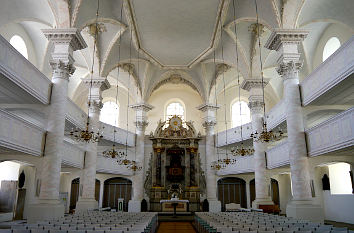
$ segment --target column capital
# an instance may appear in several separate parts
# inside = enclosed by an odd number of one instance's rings
[[[154,108],[152,105],[142,102],[143,103],[132,104],[134,105],[129,105],[129,107],[135,110],[136,114],[136,119],[135,124],[138,130],[143,131],[144,131],[147,125],[148,125],[147,118],[147,112],[153,109]]]
[[[110,88],[110,85],[107,79],[108,78],[96,76],[91,77],[89,76],[81,79],[84,84],[90,89],[91,87],[91,91],[89,89],[88,100],[91,104],[90,108],[96,108],[98,112],[102,107],[102,91],[103,91]]]
[[[146,121],[136,121],[134,122],[135,124],[137,129],[140,131],[144,132],[146,127],[147,127],[149,123]]]
[[[52,69],[53,77],[53,79],[59,78],[67,80],[69,80],[69,76],[72,75],[75,71],[75,67],[70,63],[65,63],[61,60],[50,60],[49,63]]]
[[[252,115],[257,114],[259,114],[263,112],[264,104],[263,100],[258,100],[254,101],[250,101],[248,105],[250,109]]]
[[[272,31],[272,32],[270,36],[265,45],[265,47],[271,50],[274,50],[279,51],[282,45],[287,44],[296,44],[296,45],[302,42],[307,36],[309,32],[307,30],[293,29],[287,29],[277,28]]]
[[[297,75],[299,71],[302,67],[303,63],[300,61],[290,61],[286,62],[282,62],[280,63],[278,68],[276,69],[278,73],[284,80],[289,79],[297,79],[298,77],[298,75]]]

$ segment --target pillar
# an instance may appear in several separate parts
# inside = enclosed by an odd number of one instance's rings
[[[70,29],[46,29],[42,30],[46,37],[54,47],[54,50],[51,54],[50,64],[52,68],[52,85],[51,102],[49,107],[48,116],[46,145],[44,155],[42,159],[42,165],[40,177],[40,193],[38,203],[29,206],[31,215],[28,216],[29,223],[44,219],[50,219],[64,217],[64,205],[59,200],[59,189],[61,165],[61,153],[63,145],[66,109],[69,76],[76,70],[73,66],[74,61],[73,56],[73,51],[82,49],[87,46],[77,29],[72,28]]]
[[[133,180],[132,189],[133,191],[132,196],[132,200],[129,201],[128,206],[128,212],[141,212],[141,202],[144,197],[144,186],[145,172],[146,174],[145,167],[145,155],[144,157],[145,149],[145,129],[148,124],[146,115],[148,111],[150,111],[153,107],[146,103],[139,103],[134,105],[128,106],[135,110],[136,114],[136,122],[135,120],[136,128],[136,144],[135,142],[136,149],[136,156],[135,160],[138,166],[142,166],[142,169],[139,171],[135,171],[132,180]]]
[[[82,171],[80,181],[82,188],[81,194],[76,205],[76,212],[84,211],[98,208],[98,203],[95,199],[96,166],[97,162],[97,146],[98,142],[89,142],[86,144],[85,161],[84,168]],[[88,105],[89,117],[88,121],[90,130],[91,130],[95,133],[99,132],[99,124],[100,111],[102,107],[102,92],[110,87],[110,85],[106,78],[96,76],[92,73],[93,77],[90,76],[82,79],[82,82],[89,88]]]
[[[221,212],[221,202],[217,200],[217,187],[216,176],[215,172],[211,167],[211,163],[216,160],[215,141],[215,135],[216,115],[216,111],[219,107],[213,104],[207,103],[202,105],[196,108],[204,113],[203,122],[204,120],[203,127],[205,128],[206,136],[205,154],[206,158],[206,169],[205,173],[206,181],[206,187],[207,199],[209,203],[209,212]]]
[[[310,185],[310,179],[309,164],[307,154],[302,110],[299,86],[299,80],[298,73],[302,66],[302,62],[299,60],[300,54],[298,51],[298,46],[306,37],[308,33],[307,31],[295,29],[275,29],[272,33],[266,44],[267,49],[277,50],[278,56],[278,66],[277,71],[283,80],[284,88],[284,97],[286,109],[286,114],[289,152],[292,188],[293,192],[293,200],[287,206],[287,216],[296,218],[322,222],[324,218],[322,208],[318,205],[313,204]]]
[[[255,167],[255,186],[256,198],[252,204],[252,208],[259,208],[259,205],[272,205],[274,204],[271,199],[268,192],[269,180],[266,173],[266,163],[265,152],[267,147],[266,143],[254,140],[253,138],[254,155]],[[264,105],[263,98],[262,82],[261,78],[245,79],[241,85],[241,87],[249,92],[249,107],[251,112],[252,120],[252,133],[258,132],[258,134],[263,131],[263,109]],[[263,88],[268,84],[268,80],[263,80]]]

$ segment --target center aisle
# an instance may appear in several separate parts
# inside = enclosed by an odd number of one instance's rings
[[[157,232],[158,233],[176,233],[180,232],[187,233],[197,233],[190,222],[161,222],[159,225]]]

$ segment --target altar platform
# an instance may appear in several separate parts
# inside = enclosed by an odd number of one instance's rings
[[[190,212],[177,212],[175,218],[173,212],[158,212],[158,221],[161,222],[193,222],[194,220],[194,213]]]

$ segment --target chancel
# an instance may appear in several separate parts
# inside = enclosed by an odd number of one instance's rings
[[[0,8],[0,233],[78,233],[173,232],[332,233],[353,233],[354,227],[354,181],[353,176],[354,154],[354,2],[350,0],[186,0],[182,1],[166,0],[1,0]]]

